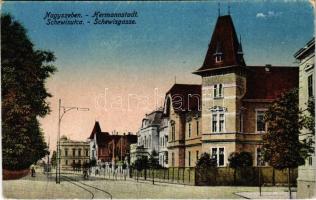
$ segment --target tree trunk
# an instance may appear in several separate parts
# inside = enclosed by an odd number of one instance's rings
[[[234,187],[236,184],[236,167],[234,170],[234,178],[233,176],[234,180]]]
[[[290,178],[290,168],[288,168],[288,185],[289,195],[289,199],[292,199],[291,189]]]
[[[144,179],[147,180],[147,169],[145,167],[144,175]]]
[[[272,185],[275,186],[275,169],[273,167],[272,171],[273,169],[272,174]]]

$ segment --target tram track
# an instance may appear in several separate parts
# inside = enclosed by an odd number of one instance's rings
[[[92,190],[96,190],[99,191],[103,193],[108,197],[111,199],[112,199],[112,194],[107,191],[104,190],[90,185],[82,182],[80,180],[73,178],[67,176],[61,175],[61,179],[62,178],[68,182],[69,182],[81,188],[90,193],[92,198],[90,199],[94,199],[95,195],[95,192]]]

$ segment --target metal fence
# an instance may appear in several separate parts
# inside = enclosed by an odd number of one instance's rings
[[[171,168],[157,169],[144,169],[140,171],[137,170],[132,168],[130,170],[130,178],[132,178],[137,181],[142,181],[146,180],[147,181],[152,181],[153,183],[158,182],[173,183],[178,184],[191,185],[195,185],[195,168],[193,167],[187,168],[169,167]]]

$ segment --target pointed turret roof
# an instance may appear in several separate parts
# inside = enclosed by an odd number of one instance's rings
[[[92,131],[89,137],[89,139],[93,139],[95,133],[96,134],[97,133],[101,133],[101,129],[100,125],[98,121],[96,121]]]
[[[217,69],[230,67],[235,66],[246,66],[243,58],[243,54],[238,54],[238,50],[242,50],[241,44],[238,40],[232,19],[230,15],[226,15],[224,16],[219,16],[217,20],[207,52],[205,58],[204,62],[201,68],[193,73],[202,75],[201,74],[206,71]],[[216,62],[215,56],[218,55],[220,49],[221,53],[221,62]]]

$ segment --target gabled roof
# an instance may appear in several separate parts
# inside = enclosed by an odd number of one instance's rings
[[[107,132],[102,132],[101,129],[100,125],[98,121],[96,121],[92,131],[88,139],[93,139],[95,134],[96,136],[96,141],[98,145],[99,146],[103,144],[105,140],[107,140],[108,139],[110,134]]]
[[[167,96],[171,95],[172,105],[175,112],[200,111],[201,107],[201,85],[187,84],[174,84],[166,94],[166,98],[170,98]],[[165,104],[166,107],[169,104]]]
[[[214,70],[215,69],[226,68],[232,66],[245,66],[245,62],[243,56],[241,43],[238,40],[232,19],[230,15],[226,15],[224,16],[219,16],[212,35],[211,41],[208,48],[205,58],[204,62],[201,68],[193,73],[201,75],[204,71]],[[222,55],[222,62],[215,62],[215,55],[219,53],[223,54]]]
[[[286,91],[288,91],[294,88],[298,87],[299,71],[298,67],[291,67],[257,66],[247,66],[247,84],[246,93],[242,100],[250,99],[253,100],[273,100],[279,97],[279,95]]]

